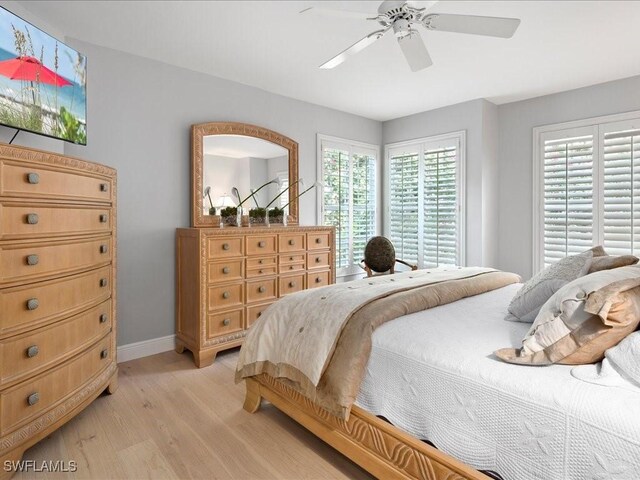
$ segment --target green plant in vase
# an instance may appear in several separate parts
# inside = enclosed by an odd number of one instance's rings
[[[239,226],[237,221],[237,217],[238,207],[226,207],[222,208],[220,212],[221,220],[222,224],[233,226]]]

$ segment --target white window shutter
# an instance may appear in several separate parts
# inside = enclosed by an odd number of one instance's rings
[[[420,179],[419,172],[419,152],[401,153],[389,156],[389,237],[396,251],[396,257],[411,263],[418,263],[419,241],[419,226],[420,206],[419,183]]]
[[[606,132],[603,136],[603,241],[606,252],[612,255],[638,254],[640,250],[640,130]]]

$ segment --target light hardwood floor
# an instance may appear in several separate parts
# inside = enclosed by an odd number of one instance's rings
[[[14,476],[15,480],[35,479],[40,480],[69,478],[80,479],[159,479],[166,478],[231,479],[372,479],[367,473],[270,405],[264,405],[258,413],[252,415],[243,410],[244,384],[234,385],[233,375],[238,353],[237,349],[219,354],[212,367],[194,369],[192,355],[169,352],[120,364],[119,388],[114,395],[103,395],[79,415],[53,434],[26,452],[24,460],[75,460],[79,466],[76,474],[23,472]]]

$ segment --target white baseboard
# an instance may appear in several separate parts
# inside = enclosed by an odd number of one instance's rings
[[[117,361],[120,363],[172,350],[175,348],[175,335],[168,335],[168,336],[151,339],[124,345],[117,347]]]

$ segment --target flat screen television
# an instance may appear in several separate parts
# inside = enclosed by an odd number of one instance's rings
[[[6,126],[39,134],[79,144],[86,145],[86,57],[53,37],[0,6],[0,124]]]

